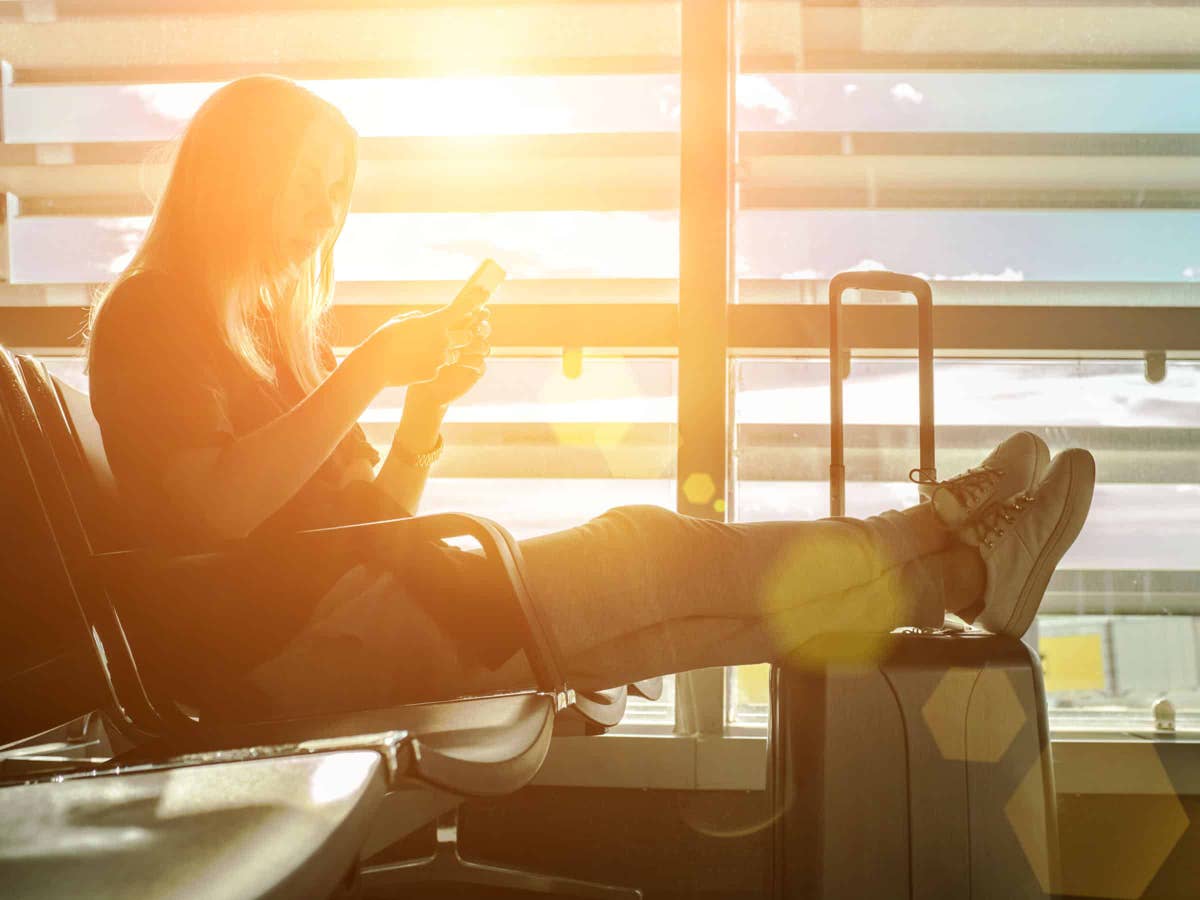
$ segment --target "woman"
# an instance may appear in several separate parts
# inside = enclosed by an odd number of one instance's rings
[[[202,106],[187,129],[145,239],[127,267],[94,306],[89,345],[92,402],[126,509],[140,540],[184,546],[243,536],[416,513],[446,408],[484,375],[488,318],[468,302],[388,320],[336,366],[322,330],[333,286],[332,251],[345,219],[355,172],[355,134],[335,108],[286,79],[258,75],[227,84]],[[1005,441],[977,468],[936,486],[932,503],[863,520],[724,524],[685,517],[652,505],[616,508],[576,528],[520,542],[531,585],[577,686],[601,688],[663,673],[776,659],[825,629],[882,631],[903,625],[940,624],[946,609],[1013,635],[1027,629],[1053,568],[1081,529],[1093,493],[1094,465],[1087,451],[1069,449],[1052,462],[1042,440],[1023,432]],[[134,619],[182,696],[231,714],[287,714],[386,704],[522,684],[518,618],[500,602],[478,555],[433,545],[355,547],[307,560],[249,559],[233,572],[175,586],[170,599],[152,591]],[[356,423],[376,393],[395,384],[407,386],[402,419],[383,465]]]

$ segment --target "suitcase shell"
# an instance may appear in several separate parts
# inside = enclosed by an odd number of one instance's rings
[[[771,743],[769,753],[769,788],[775,813],[771,896],[782,898],[969,898],[980,900],[1050,897],[1057,882],[1057,831],[1044,690],[1039,660],[1025,644],[1012,637],[968,633],[829,634],[805,645],[801,658],[772,670]]]
[[[1057,826],[1043,679],[1039,658],[1020,640],[970,631],[906,629],[888,634],[832,633],[818,636],[772,670],[768,786],[774,809],[770,897],[783,898],[1033,898],[1050,897],[1057,882]],[[838,274],[830,284],[831,516],[844,515],[845,483],[842,394],[842,292],[851,289],[907,292],[917,298],[920,405],[920,472],[925,482],[936,479],[934,439],[932,291],[923,279],[889,272],[852,272]]]

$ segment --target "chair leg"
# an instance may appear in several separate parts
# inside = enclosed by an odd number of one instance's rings
[[[377,897],[388,889],[420,883],[449,883],[478,885],[547,894],[589,898],[593,900],[641,900],[642,892],[638,889],[615,886],[491,865],[464,859],[459,852],[457,830],[457,809],[440,816],[437,822],[437,845],[432,855],[416,859],[367,867],[361,872],[364,897]]]

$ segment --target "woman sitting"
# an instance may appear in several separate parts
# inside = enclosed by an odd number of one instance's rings
[[[141,541],[173,546],[416,514],[446,409],[483,376],[490,323],[471,297],[428,314],[407,313],[388,320],[336,365],[324,332],[334,284],[333,249],[345,220],[356,169],[356,135],[337,109],[287,79],[256,75],[216,90],[190,122],[144,240],[94,308],[88,347],[92,404],[126,510]],[[999,633],[1020,635],[1029,627],[1055,566],[1082,528],[1092,497],[1095,464],[1086,450],[1067,450],[1051,461],[1042,439],[1024,431],[1006,440],[975,469],[937,485],[930,503],[869,518],[722,524],[650,506],[621,506],[576,527],[519,542],[535,600],[563,652],[573,685],[600,689],[674,671],[777,660],[824,631],[886,631],[904,625],[941,625],[946,609]],[[259,713],[283,715],[367,707],[520,686],[529,678],[519,652],[523,627],[478,554],[439,545],[347,547],[319,558],[250,560],[237,571],[181,584],[136,615],[182,698],[234,710],[250,688]],[[402,418],[383,464],[356,423],[381,389],[406,386]]]

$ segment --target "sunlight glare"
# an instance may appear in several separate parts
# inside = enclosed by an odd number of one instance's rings
[[[310,778],[310,798],[316,804],[325,804],[344,799],[363,787],[366,779],[377,763],[377,759],[372,753],[335,753],[322,760]]]

